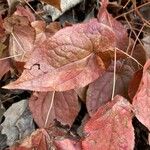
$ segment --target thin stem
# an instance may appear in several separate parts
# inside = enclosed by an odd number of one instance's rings
[[[48,119],[50,115],[51,110],[53,105],[55,93],[55,91],[53,91],[50,105],[48,111],[45,122],[44,127],[45,128],[46,128],[48,121]]]
[[[128,14],[136,10],[137,9],[138,9],[147,5],[150,4],[150,2],[148,2],[135,8],[127,12],[120,15],[114,18],[116,19],[120,17]]]
[[[127,56],[133,60],[140,66],[143,68],[143,65],[139,62],[133,57],[125,52],[117,48],[116,49]]]
[[[2,58],[0,58],[0,61],[7,60],[5,59],[13,58],[19,56],[23,55],[22,54],[18,54],[16,55],[10,56]]]
[[[111,100],[113,100],[115,92],[116,82],[116,49],[115,47],[114,54],[114,67],[113,78],[113,82],[112,95]]]

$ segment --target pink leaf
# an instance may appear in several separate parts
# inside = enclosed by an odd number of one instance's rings
[[[6,31],[9,31],[7,32],[11,33],[10,38],[9,47],[9,51],[11,56],[16,56],[14,57],[16,61],[26,62],[28,58],[31,54],[32,51],[35,38],[35,31],[33,27],[32,28],[27,18],[25,17],[14,15],[10,17],[8,17],[6,18],[4,24]]]
[[[73,91],[75,90],[69,90],[71,91],[60,92],[56,92],[54,96],[54,100],[52,106],[49,117],[48,118],[47,126],[49,126],[53,124],[55,124],[55,120],[59,121],[62,125],[68,125],[71,127],[80,109],[80,105],[79,104],[77,94]],[[30,110],[31,110],[33,117],[39,127],[44,127],[44,126],[48,112],[49,109],[52,102],[52,96],[53,92],[44,92],[42,93],[37,93],[33,94],[29,101]]]
[[[145,65],[143,71],[143,75],[137,92],[133,99],[133,105],[135,109],[135,115],[139,121],[143,124],[150,130],[150,118],[149,120],[150,112],[150,94],[149,90],[150,86],[150,74],[149,70],[150,64],[150,58]]]
[[[100,22],[96,19],[92,19],[88,22],[74,25],[70,27],[66,27],[60,30],[53,35],[48,38],[44,41],[41,39],[42,42],[35,45],[34,50],[29,60],[25,66],[25,70],[19,79],[15,82],[14,82],[4,88],[14,89],[18,88],[23,89],[39,91],[54,91],[52,90],[61,91],[70,90],[70,89],[83,87],[92,82],[100,76],[104,69],[104,63],[107,67],[108,64],[114,56],[114,48],[118,46],[117,41],[117,36],[114,29],[104,21],[100,21]],[[118,56],[120,54],[117,50]],[[106,8],[104,11],[107,12]]]
[[[85,126],[84,131],[85,129],[86,136],[82,143],[83,150],[132,150],[134,147],[134,130],[132,124],[132,116],[133,118],[132,108],[130,104],[127,100],[120,96],[116,96],[113,101],[99,108],[98,110],[87,123]]]
[[[55,140],[54,143],[55,147],[56,145],[57,150],[81,150],[81,143],[79,141],[75,140],[68,139],[64,139],[62,140]]]
[[[87,91],[86,103],[87,109],[90,115],[94,115],[92,114],[95,113],[100,106],[106,103],[111,99],[113,87],[114,68],[114,63],[112,63],[108,69],[102,74],[103,75],[89,85],[89,87]],[[115,91],[115,95],[119,94],[120,95],[127,97],[128,93],[128,86],[129,82],[132,78],[133,74],[133,71],[130,66],[127,65],[120,61],[117,61],[116,70],[116,82]]]
[[[1,65],[0,70],[0,81],[1,79],[5,73],[7,73],[11,68],[10,62],[7,58],[7,60],[0,60],[0,67]]]

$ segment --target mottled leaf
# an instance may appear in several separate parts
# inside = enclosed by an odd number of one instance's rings
[[[102,105],[106,103],[111,99],[113,88],[114,68],[114,64],[113,62],[110,66],[99,78],[89,85],[89,87],[87,91],[86,104],[88,112],[91,115],[96,112],[98,108]],[[114,95],[118,95],[117,94],[127,97],[128,93],[128,86],[129,82],[132,78],[134,72],[133,71],[131,67],[127,65],[120,61],[117,61],[116,70],[116,75],[115,73],[116,78],[115,82],[116,86],[115,87],[115,91]]]
[[[86,124],[84,129],[86,134],[85,138],[82,142],[82,146],[83,150],[129,150],[133,150],[134,146],[134,130],[132,124],[132,116],[133,118],[132,108],[129,102],[124,98],[120,96],[116,96],[113,100],[113,101],[99,108],[98,110]]]
[[[52,108],[51,109],[48,119],[47,123],[47,127],[53,124],[55,124],[55,121],[57,121],[61,123],[63,125],[68,125],[70,128],[74,121],[80,109],[80,106],[78,101],[78,97],[74,90],[69,90],[71,91],[59,92],[55,92],[54,97],[53,104],[52,101],[52,98],[53,92],[43,92],[33,94],[29,102],[30,109],[34,118],[36,122],[39,127],[44,127],[46,120],[47,115],[51,105],[52,102]]]
[[[150,84],[150,60],[148,60],[143,69],[143,75],[137,92],[133,99],[133,104],[135,111],[135,115],[139,121],[143,124],[150,130],[150,118],[149,120],[150,112],[150,90],[149,92]]]

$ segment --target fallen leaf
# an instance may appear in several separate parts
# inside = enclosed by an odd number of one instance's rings
[[[128,93],[129,96],[132,101],[139,87],[143,72],[142,68],[141,70],[139,70],[136,72],[135,72],[133,77],[129,84]]]
[[[149,120],[150,112],[150,95],[149,91],[150,83],[150,70],[149,72],[150,64],[150,60],[148,60],[143,69],[143,73],[141,81],[137,92],[133,99],[133,104],[135,111],[135,115],[140,122],[144,125],[150,130],[150,118]]]
[[[88,22],[74,25],[70,27],[66,27],[62,29],[57,32],[52,36],[44,41],[41,39],[42,43],[38,43],[34,48],[34,51],[25,66],[25,70],[21,76],[18,80],[4,87],[10,89],[23,89],[39,91],[63,91],[83,87],[97,79],[101,75],[105,68],[103,64],[108,64],[114,56],[114,49],[117,45],[116,46],[117,39],[114,30],[109,26],[108,26],[106,22],[100,22],[96,19],[92,19]],[[117,56],[121,54],[117,51]],[[119,59],[119,57],[116,58]]]
[[[0,100],[0,122],[1,122],[3,114],[5,111],[5,109],[2,104]]]
[[[127,47],[128,47],[128,43],[129,41],[127,31],[123,25],[118,21],[111,16],[108,12],[109,11],[106,11],[108,3],[108,0],[101,0],[101,8],[99,10],[97,17],[100,23],[101,22],[105,24],[111,28],[114,32],[116,37],[116,45],[118,46],[115,46],[121,50],[126,51]]]
[[[73,123],[80,110],[80,106],[78,101],[78,97],[74,90],[69,90],[71,91],[59,92],[55,92],[53,103],[52,102],[52,94],[53,96],[53,92],[43,92],[33,94],[29,101],[29,106],[32,113],[34,119],[39,127],[45,127],[46,118],[50,107],[52,103],[52,104],[52,106],[48,119],[46,128],[47,127],[51,126],[49,125],[54,125],[56,120],[57,121],[59,122],[63,125],[68,125],[70,128]]]
[[[7,136],[3,134],[2,135],[0,131],[0,150],[4,150],[7,146],[6,142],[7,140]]]
[[[75,6],[76,5],[83,1],[84,0],[42,0],[45,2],[49,3],[50,5],[43,6],[45,7],[43,8],[45,12],[51,16],[53,21],[55,20],[68,10]]]
[[[86,124],[84,129],[86,134],[85,138],[82,142],[82,146],[83,150],[129,150],[133,150],[134,146],[134,129],[132,125],[132,116],[133,118],[132,108],[129,102],[124,98],[120,96],[116,96],[112,101],[105,105],[99,108],[98,110],[91,118]]]
[[[81,142],[80,142],[76,140],[67,139],[63,139],[61,140],[55,140],[54,143],[55,147],[56,145],[57,150],[81,150]]]
[[[150,57],[150,35],[148,36],[149,35],[146,36],[142,39],[144,46],[145,49],[148,55],[147,55],[149,59]]]
[[[37,129],[36,131],[31,134],[32,135],[28,137],[22,141],[20,141],[20,144],[15,145],[9,148],[11,150],[34,150],[32,149],[41,150],[48,150],[47,138],[48,140],[49,138],[49,137],[46,131],[44,130],[46,129]]]
[[[0,81],[4,75],[11,69],[10,61],[8,59],[6,60],[0,60],[0,67],[1,65],[0,70]]]
[[[61,10],[61,0],[41,0],[43,1],[50,5],[52,5],[52,6],[57,8],[57,9]]]
[[[86,87],[75,89],[74,89],[77,94],[80,98],[80,100],[83,100],[81,101],[85,103],[86,101],[86,95],[88,87],[89,86],[84,86]]]
[[[11,56],[15,56],[13,58],[17,61],[26,62],[31,54],[32,51],[35,38],[35,31],[33,27],[31,27],[29,20],[25,17],[16,15],[12,15],[14,16],[8,17],[6,18],[4,24],[6,31],[10,33],[11,35],[10,34],[9,51]]]
[[[31,22],[35,21],[36,19],[34,15],[28,7],[25,7],[25,8],[21,6],[17,6],[17,9],[14,13],[14,15],[19,16],[27,17],[27,19]]]
[[[113,89],[114,68],[114,64],[113,62],[110,66],[99,78],[89,85],[89,87],[87,91],[86,104],[88,112],[90,115],[90,116],[94,114],[100,106],[101,106],[111,100],[112,93]],[[114,96],[118,94],[126,97],[128,96],[128,85],[130,81],[132,78],[134,72],[133,72],[132,68],[128,65],[124,64],[124,62],[118,61],[117,60],[116,68],[116,72],[115,77],[116,75],[115,86],[115,91]]]
[[[7,135],[7,143],[9,146],[15,144],[13,143],[17,140],[24,138],[28,135],[32,133],[34,131],[34,127],[33,120],[31,116],[31,114],[27,108],[27,100],[22,100],[22,101],[15,103],[10,107],[7,110],[4,114],[5,118],[4,122],[2,124],[3,130],[2,128],[2,133]]]

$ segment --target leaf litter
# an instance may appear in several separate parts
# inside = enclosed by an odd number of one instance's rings
[[[120,2],[116,1],[110,2],[108,0],[94,1],[90,0],[80,1],[65,1],[44,0],[42,1],[28,0],[19,1],[15,0],[12,2],[8,1],[1,4],[0,11],[1,18],[0,21],[0,61],[1,66],[0,71],[1,87],[0,91],[1,111],[1,119],[0,138],[5,137],[1,141],[0,149],[6,148],[6,144],[11,150],[27,149],[29,150],[35,148],[41,150],[55,149],[66,150],[92,150],[90,149],[99,150],[99,149],[106,150],[117,149],[121,150],[144,149],[148,149],[148,138],[150,126],[149,117],[149,96],[148,92],[149,74],[149,44],[147,40],[149,36],[149,21],[147,15],[149,2],[145,1],[138,2],[125,0]],[[89,13],[90,15],[96,17],[94,18],[89,17]]]

